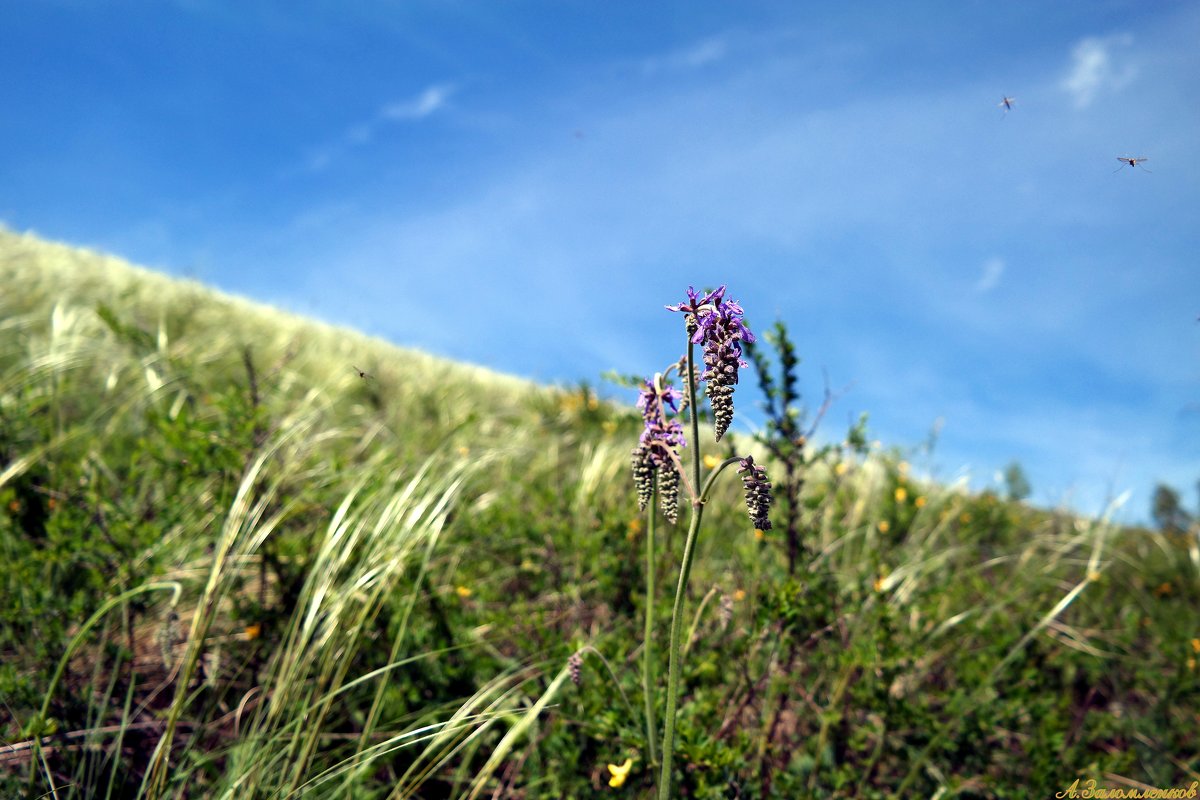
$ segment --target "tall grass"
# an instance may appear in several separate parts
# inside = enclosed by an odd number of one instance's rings
[[[671,604],[643,597],[647,569],[669,590],[681,556],[683,530],[641,522],[626,474],[639,421],[585,389],[555,390],[452,363],[156,275],[105,257],[0,232],[0,342],[0,560],[0,790],[63,797],[323,798],[648,796],[655,782],[652,719],[667,699],[642,676],[667,673],[664,648],[642,653],[647,630],[667,631]],[[791,574],[786,541],[749,528],[736,481],[714,487],[687,592],[674,779],[692,797],[1044,796],[1084,777],[1119,786],[1173,786],[1200,779],[1195,708],[1200,695],[1199,562],[1195,538],[1173,538],[1011,503],[916,477],[901,452],[837,450],[808,466],[798,508],[804,547]],[[569,655],[585,652],[580,685],[570,682]],[[634,765],[621,786],[606,785],[625,758]]]

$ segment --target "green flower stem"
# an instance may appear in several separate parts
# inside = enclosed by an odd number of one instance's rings
[[[684,551],[673,609],[669,648],[668,690],[664,724],[663,759],[658,790],[658,800],[667,800],[670,796],[675,723],[679,688],[679,678],[681,665],[680,638],[683,619],[683,606],[694,553],[694,549],[704,505],[695,505],[693,512]]]
[[[654,684],[653,655],[653,626],[655,599],[655,524],[657,515],[658,495],[657,475],[655,475],[651,500],[648,506],[648,517],[646,543],[646,579],[645,624],[643,647],[642,673],[647,741],[650,763],[658,764],[656,745],[657,732],[654,714],[654,697],[652,691]]]
[[[663,759],[658,790],[658,800],[668,800],[670,796],[671,767],[673,752],[675,722],[680,684],[680,675],[683,657],[680,640],[683,623],[686,589],[693,561],[695,545],[707,497],[718,475],[727,467],[738,462],[738,458],[730,458],[718,465],[709,476],[699,497],[694,501],[693,512],[684,551],[673,609],[669,649],[670,655],[668,681],[668,690],[663,743]]]
[[[673,747],[682,657],[680,642],[686,590],[707,495],[718,475],[728,466],[737,462],[736,458],[727,459],[712,471],[699,495],[693,498],[693,508],[683,556],[673,609],[669,648],[669,669],[661,769],[658,790],[658,800],[669,800],[671,787]],[[687,360],[687,386],[692,430],[691,441],[694,452],[693,475],[693,486],[700,487],[701,465],[696,377],[694,363],[694,346],[689,338]]]

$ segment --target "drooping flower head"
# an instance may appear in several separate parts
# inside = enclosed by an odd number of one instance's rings
[[[674,306],[666,306],[667,310],[683,312],[686,316],[690,341],[704,346],[703,357],[705,368],[700,377],[706,384],[706,392],[713,410],[716,438],[719,442],[733,419],[733,392],[738,380],[738,369],[748,365],[742,358],[741,342],[754,343],[755,337],[743,321],[744,309],[735,301],[725,299],[726,285],[722,287],[701,297],[691,286],[688,290],[688,301]]]
[[[669,385],[659,388],[654,380],[646,380],[636,405],[642,410],[644,425],[638,444],[632,454],[632,469],[640,507],[643,511],[652,496],[655,474],[659,478],[660,504],[666,518],[673,523],[677,518],[679,482],[679,473],[677,468],[678,448],[686,446],[682,425],[675,419],[668,419],[666,409],[677,415],[681,393]]]
[[[763,531],[771,529],[772,525],[768,515],[772,500],[771,493],[771,486],[764,467],[754,463],[753,456],[747,455],[744,459],[740,459],[738,473],[743,475],[743,483],[745,491],[745,499],[749,515],[756,529]]]

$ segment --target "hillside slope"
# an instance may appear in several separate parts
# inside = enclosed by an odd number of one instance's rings
[[[585,388],[558,391],[425,355],[32,237],[0,232],[0,559],[0,793],[81,797],[589,797],[612,791],[648,797],[656,781],[653,717],[662,720],[670,600],[688,526],[638,514],[628,459],[642,425],[636,412],[601,402]],[[806,461],[796,513],[803,549],[791,560],[779,530],[755,531],[731,469],[709,497],[683,616],[686,652],[673,782],[689,797],[1044,797],[1090,779],[1104,786],[1169,788],[1200,780],[1199,582],[1197,543],[1071,518],[917,481],[899,454],[867,453],[846,443]],[[763,442],[714,443],[703,435],[683,456],[765,455]],[[652,647],[646,651],[647,577],[657,578],[648,618]],[[783,466],[761,457],[781,491]]]

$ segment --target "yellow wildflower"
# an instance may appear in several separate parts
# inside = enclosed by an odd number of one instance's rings
[[[598,410],[599,406],[599,402],[597,397],[593,395],[589,395],[587,402],[587,408],[592,411]]]
[[[1099,581],[1101,577],[1101,573],[1093,570],[1088,572],[1086,577],[1088,581],[1093,582]]]
[[[887,575],[885,573],[879,575],[874,582],[874,590],[877,592],[882,592],[886,584],[886,579]]]
[[[473,593],[471,589],[465,586],[460,585],[456,587],[455,591],[458,596],[465,599],[471,597]]]
[[[247,640],[253,640],[258,638],[261,634],[261,624],[256,622],[246,626],[243,632],[244,638]]]
[[[456,450],[460,456],[465,457],[469,455],[470,451],[469,447],[465,446],[461,446]]]
[[[764,541],[766,534],[762,529],[755,529],[754,533],[756,541]]]
[[[1173,590],[1172,584],[1168,582],[1164,582],[1155,589],[1154,594],[1159,597],[1169,596]]]
[[[895,503],[901,504],[905,502],[907,498],[907,491],[905,487],[900,486],[895,489],[894,493]]]
[[[715,456],[710,454],[704,456],[703,461],[705,467],[709,469],[715,468],[721,461]]]
[[[739,602],[745,599],[746,593],[744,589],[739,588],[734,591],[733,595],[733,599],[735,602]]]
[[[965,524],[971,522],[971,514],[968,512],[963,512],[959,518],[960,523]]]
[[[608,763],[607,767],[612,776],[609,781],[610,787],[619,788],[625,783],[632,766],[632,758],[627,758],[620,766]]]
[[[890,522],[886,520],[883,520],[878,523],[878,530],[882,533],[887,533],[890,529]]]
[[[1187,664],[1189,671],[1195,671],[1197,662],[1195,657],[1188,657]]]
[[[1195,653],[1200,654],[1200,638],[1193,638],[1191,641],[1192,648]]]
[[[841,477],[845,475],[848,470],[848,466],[846,462],[840,462],[835,465],[834,470],[835,476]]]
[[[925,507],[927,501],[924,496],[919,496],[914,500],[914,504],[918,509]]]
[[[614,434],[618,428],[618,423],[614,420],[607,420],[603,422],[601,427],[606,434]]]

